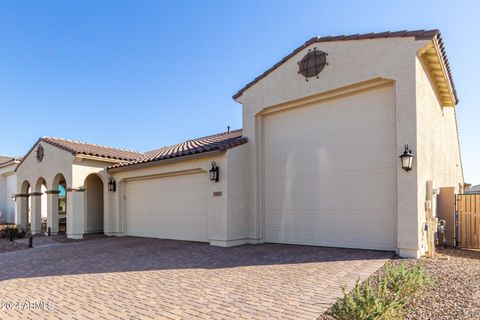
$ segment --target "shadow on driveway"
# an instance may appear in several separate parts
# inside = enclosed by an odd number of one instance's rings
[[[212,269],[270,265],[278,265],[363,260],[367,263],[372,260],[387,259],[393,256],[392,252],[293,245],[275,244],[247,245],[227,248],[211,246],[205,243],[132,237],[113,238],[62,244],[57,246],[50,246],[0,254],[0,281],[11,279],[50,276],[121,272],[156,270],[183,269]]]

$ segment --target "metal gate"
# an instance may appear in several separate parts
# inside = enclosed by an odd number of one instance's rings
[[[480,194],[456,194],[455,209],[456,237],[455,235],[457,246],[463,248],[469,248],[480,249]]]

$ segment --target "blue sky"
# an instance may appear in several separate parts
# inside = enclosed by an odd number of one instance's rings
[[[480,183],[480,145],[478,141],[480,130],[480,107],[475,96],[479,89],[477,76],[480,72],[478,31],[480,27],[480,1],[319,1],[102,1],[0,1],[0,93],[1,127],[0,154],[23,155],[40,136],[48,135],[138,150],[149,150],[187,139],[224,131],[229,124],[232,128],[241,128],[241,107],[230,98],[240,88],[312,36],[356,33],[439,28],[442,32],[460,100],[457,110],[465,175],[467,182]]]

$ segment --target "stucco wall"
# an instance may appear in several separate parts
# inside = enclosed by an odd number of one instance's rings
[[[249,218],[248,212],[251,212],[252,208],[252,203],[245,201],[247,198],[247,165],[246,158],[247,144],[228,150],[226,156],[226,161],[228,170],[227,175],[226,198],[227,232],[227,240],[233,243],[235,242],[244,243],[248,242],[249,234],[248,226],[249,224],[248,218]]]
[[[16,192],[16,175],[14,171],[17,163],[6,165],[7,166],[0,167],[0,211],[4,214],[3,218],[0,218],[0,222],[3,223],[7,222],[10,223],[15,223],[15,204],[11,198]]]
[[[71,153],[65,151],[46,143],[41,143],[44,149],[44,159],[39,163],[36,158],[36,147],[29,153],[17,169],[17,193],[21,193],[21,187],[24,181],[28,181],[33,189],[40,176],[44,178],[46,182],[48,191],[51,189],[55,176],[59,173],[63,174],[69,187],[71,186],[72,178],[72,164],[74,157]]]
[[[212,182],[209,184],[208,215],[208,237],[211,244],[225,246],[229,245],[230,232],[236,236],[242,232],[234,232],[242,227],[236,226],[230,227],[227,217],[227,198],[229,194],[227,188],[227,180],[230,181],[229,177],[230,169],[226,153],[219,153],[214,155],[183,160],[179,160],[168,163],[158,163],[151,166],[136,168],[129,168],[128,170],[115,172],[109,172],[116,181],[119,187],[115,195],[115,204],[111,213],[112,217],[116,222],[116,229],[112,230],[112,234],[124,234],[125,228],[126,213],[123,205],[124,197],[124,185],[129,179],[148,178],[161,178],[164,174],[189,172],[187,171],[199,169],[205,172],[205,179],[209,179],[207,174],[211,167],[211,162],[215,161],[220,169],[220,180],[218,183]],[[232,213],[236,214],[240,205],[236,205],[233,199],[230,204],[232,209]],[[213,192],[221,192],[221,196],[214,196]],[[178,194],[179,197],[186,196]]]
[[[104,226],[104,186],[102,181],[99,177],[95,175],[91,175],[86,179],[85,188],[86,186],[85,195],[85,206],[86,210],[85,223],[85,233],[103,232]]]
[[[457,132],[455,111],[455,107],[446,107],[442,108],[431,80],[426,67],[421,58],[416,57],[416,79],[417,89],[416,93],[417,109],[417,154],[419,195],[418,200],[419,216],[419,225],[422,226],[425,220],[426,181],[433,180],[435,187],[439,188],[448,187],[454,187],[455,193],[459,193],[459,186],[463,184],[463,176]],[[422,250],[426,249],[421,241]]]
[[[245,152],[247,157],[247,202],[253,203],[254,207],[250,214],[249,221],[250,237],[263,239],[263,232],[261,224],[263,212],[261,212],[261,186],[258,178],[262,173],[258,158],[262,147],[258,140],[261,135],[258,114],[265,108],[351,85],[360,82],[379,77],[394,80],[396,115],[396,155],[402,154],[404,144],[408,143],[415,154],[417,150],[416,99],[415,89],[416,71],[415,58],[418,50],[429,42],[425,40],[417,41],[413,38],[399,38],[316,43],[304,49],[246,91],[236,100],[243,104],[243,133],[250,140]],[[418,241],[420,234],[418,215],[419,210],[417,172],[415,162],[413,170],[407,173],[398,165],[396,170],[397,188],[397,251],[406,256],[418,256],[420,252]],[[304,77],[298,74],[298,62],[309,50],[315,47],[327,53],[328,64],[320,74],[318,79],[312,77],[307,83]]]
[[[6,176],[5,179],[6,184],[5,193],[5,202],[4,209],[2,210],[6,215],[6,222],[11,223],[15,223],[15,204],[10,197],[16,193],[17,181],[17,175],[12,172],[11,174]]]

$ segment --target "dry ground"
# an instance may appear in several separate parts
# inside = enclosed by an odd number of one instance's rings
[[[395,259],[390,262],[394,264],[404,264],[409,265],[420,264],[424,266],[426,272],[435,277],[435,284],[416,299],[412,300],[406,307],[406,311],[404,315],[404,319],[413,320],[469,320],[480,319],[480,251],[471,250],[449,249],[439,249],[435,258],[422,258],[417,260],[411,259]],[[328,320],[332,320],[328,310],[318,319]]]

